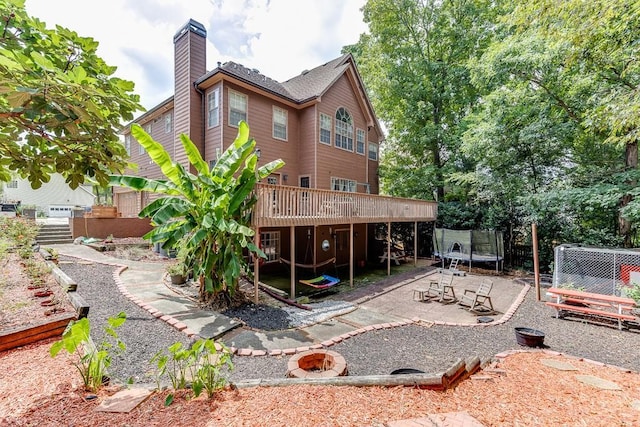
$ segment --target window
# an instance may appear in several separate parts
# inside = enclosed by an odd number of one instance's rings
[[[331,145],[331,134],[332,120],[331,116],[321,113],[320,116],[320,142]]]
[[[207,95],[208,101],[208,127],[211,128],[219,125],[219,89],[215,89]]]
[[[368,158],[371,160],[377,161],[378,159],[378,144],[370,142],[369,143]]]
[[[260,247],[267,257],[266,262],[275,262],[279,260],[280,256],[280,231],[273,231],[271,232],[260,232]]]
[[[267,179],[267,184],[273,185],[277,185],[278,183],[278,178],[275,176],[268,176]]]
[[[172,131],[172,115],[173,114],[169,113],[165,115],[165,133],[171,133]]]
[[[287,130],[288,112],[285,110],[277,107],[273,107],[273,137],[277,139],[287,140]]]
[[[304,177],[300,177],[300,187],[305,188],[310,188],[310,177],[308,176],[302,176]]]
[[[6,188],[17,189],[18,187],[18,181],[16,180],[12,180],[6,183]]]
[[[331,189],[335,191],[356,192],[356,185],[357,185],[356,181],[342,178],[331,177]]]
[[[232,126],[237,127],[239,122],[247,120],[247,96],[243,94],[229,90],[229,125]]]
[[[352,119],[347,110],[343,108],[339,108],[336,113],[335,134],[335,146],[346,150],[353,151],[353,124]]]
[[[128,134],[126,135],[125,136],[125,140],[124,145],[128,155],[132,154],[131,153],[131,136],[132,135]]]
[[[365,151],[365,134],[364,130],[360,129],[357,129],[356,134],[357,139],[356,142],[356,151],[359,155],[360,154],[364,155]]]

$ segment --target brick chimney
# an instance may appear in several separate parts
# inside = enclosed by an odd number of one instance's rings
[[[204,150],[202,99],[200,94],[195,89],[193,83],[206,73],[206,39],[207,35],[205,27],[200,23],[191,19],[184,26],[180,28],[174,36],[174,160],[186,166],[190,165],[179,138],[181,134],[187,134],[202,154]]]

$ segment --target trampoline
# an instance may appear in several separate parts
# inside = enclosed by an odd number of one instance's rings
[[[497,273],[503,269],[504,252],[503,237],[502,232],[493,230],[455,230],[440,228],[435,228],[433,236],[433,246],[434,250],[433,255],[442,259],[443,265],[443,269],[445,260],[450,259],[459,259],[461,262],[469,264],[469,271],[473,262],[491,263],[495,263]]]

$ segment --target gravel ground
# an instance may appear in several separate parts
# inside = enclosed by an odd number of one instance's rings
[[[91,323],[91,336],[97,346],[105,339],[104,327],[107,323],[108,318],[116,315],[123,310],[127,314],[127,320],[116,331],[120,339],[125,343],[127,347],[124,353],[113,358],[109,372],[112,378],[123,382],[132,377],[135,382],[150,383],[155,382],[154,366],[150,364],[150,358],[159,351],[163,350],[178,341],[188,346],[191,341],[186,335],[153,316],[129,300],[120,293],[114,280],[113,275],[115,268],[109,265],[72,263],[60,262],[59,268],[78,283],[77,293],[84,298],[90,307],[88,317]],[[61,261],[74,260],[61,257]]]
[[[535,301],[535,294],[532,289],[511,320],[504,324],[480,327],[422,326],[415,325],[367,332],[330,347],[345,357],[350,375],[364,375],[387,374],[399,368],[412,368],[433,373],[446,370],[458,359],[468,360],[476,356],[485,361],[500,352],[521,347],[516,344],[514,327],[528,327],[545,332],[545,344],[549,349],[630,369],[640,372],[640,360],[637,356],[640,340],[640,331],[620,331],[616,328],[569,320],[555,319],[553,310]],[[118,333],[127,344],[127,352],[114,360],[111,372],[118,378],[134,377],[136,381],[149,382],[147,374],[151,368],[148,361],[153,354],[177,341],[189,344],[189,338],[141,309],[119,293],[113,279],[113,267],[104,265],[61,264],[60,267],[79,283],[79,292],[91,306],[89,317],[93,322],[92,329],[96,343],[102,339],[101,325],[110,316],[122,311],[127,313],[128,319]],[[262,378],[282,378],[285,374],[288,357],[234,357],[235,368],[231,376],[232,381]],[[282,309],[248,306],[242,310],[227,313],[236,315],[255,328],[269,329],[290,322],[289,313]]]

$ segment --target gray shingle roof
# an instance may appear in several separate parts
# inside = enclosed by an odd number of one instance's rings
[[[326,63],[311,70],[305,71],[301,74],[290,79],[282,83],[276,81],[262,74],[257,69],[251,69],[231,61],[225,63],[221,65],[216,69],[199,79],[200,83],[218,72],[222,72],[240,79],[248,83],[284,97],[297,103],[301,103],[308,100],[322,95],[344,72],[348,66],[350,54],[347,54]]]
[[[290,93],[294,94],[298,101],[304,101],[322,95],[344,72],[348,66],[348,62],[346,59],[351,55],[344,55],[292,78],[282,84]]]
[[[290,94],[282,84],[262,74],[257,69],[251,69],[231,61],[229,61],[218,67],[219,69],[227,74],[234,76],[246,82],[293,100],[297,99]]]

